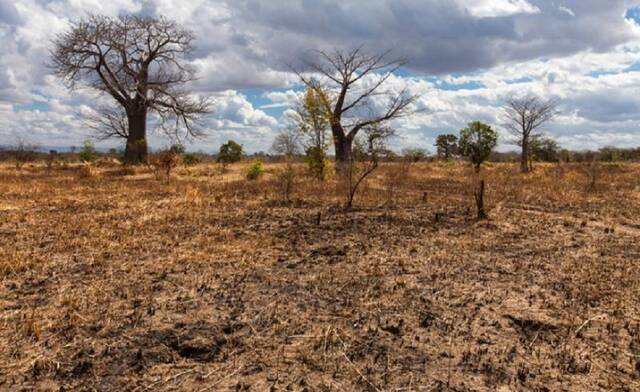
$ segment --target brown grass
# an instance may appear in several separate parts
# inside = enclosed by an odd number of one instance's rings
[[[80,167],[46,169],[44,163],[17,170],[9,165],[0,168],[0,390],[142,390],[449,391],[629,391],[640,390],[640,166],[631,164],[599,166],[595,187],[588,170],[579,165],[540,165],[532,175],[521,176],[511,164],[491,164],[485,169],[489,221],[474,221],[472,169],[457,163],[419,163],[404,170],[387,163],[363,187],[352,212],[338,208],[344,200],[339,181],[320,182],[299,176],[290,203],[284,202],[276,165],[267,165],[267,176],[251,183],[244,179],[247,163],[235,165],[223,174],[214,164],[177,169],[170,180],[159,180],[146,168]]]

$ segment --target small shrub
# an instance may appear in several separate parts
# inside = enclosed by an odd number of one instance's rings
[[[176,155],[180,155],[185,154],[186,149],[185,149],[184,145],[183,145],[179,143],[175,143],[177,144],[173,144],[168,150],[170,152]]]
[[[297,175],[297,172],[292,164],[287,164],[282,170],[278,172],[278,179],[280,183],[285,202],[289,202],[291,198]]]
[[[194,154],[184,154],[182,157],[182,161],[185,166],[193,166],[198,164],[202,162],[201,158]]]
[[[79,155],[80,159],[84,162],[93,162],[98,159],[98,155],[94,145],[90,140],[86,140],[83,145],[82,149],[80,150]]]
[[[250,180],[255,180],[262,176],[264,174],[265,170],[262,161],[258,160],[257,160],[250,165],[247,171],[246,177]]]
[[[170,148],[166,150],[161,151],[156,154],[149,156],[148,161],[149,165],[153,168],[156,178],[160,178],[163,173],[166,178],[169,178],[172,170],[178,165],[179,161],[179,157],[178,153]]]

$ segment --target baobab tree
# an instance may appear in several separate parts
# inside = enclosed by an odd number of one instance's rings
[[[50,65],[54,72],[73,88],[79,85],[88,86],[115,99],[114,107],[101,108],[99,120],[95,123],[100,137],[120,137],[126,139],[125,162],[134,164],[145,161],[147,154],[147,116],[149,112],[155,113],[159,120],[159,129],[176,138],[182,135],[193,137],[201,135],[196,123],[198,119],[209,111],[210,103],[207,97],[195,98],[183,87],[194,79],[194,72],[185,59],[192,51],[193,34],[171,21],[162,17],[122,16],[115,18],[97,15],[91,15],[73,24],[69,30],[54,39]]]
[[[530,172],[529,159],[532,138],[536,138],[536,131],[540,129],[544,124],[552,120],[558,113],[558,100],[554,99],[544,100],[534,95],[528,95],[521,98],[513,98],[508,101],[505,110],[505,114],[507,121],[505,125],[512,134],[518,138],[517,142],[521,147],[521,172],[526,173]]]
[[[352,158],[352,144],[360,130],[370,127],[382,127],[385,122],[410,114],[410,105],[415,102],[418,96],[409,94],[405,88],[400,93],[382,89],[393,73],[405,64],[404,60],[390,57],[390,51],[379,54],[370,55],[364,53],[361,47],[349,51],[335,50],[331,52],[319,51],[317,61],[306,62],[307,67],[306,71],[320,75],[321,81],[301,71],[295,70],[301,80],[308,88],[316,90],[323,99],[323,106],[329,120],[334,143],[337,166],[339,170],[347,168]],[[373,97],[379,103],[384,101],[382,110],[374,110],[372,106]]]

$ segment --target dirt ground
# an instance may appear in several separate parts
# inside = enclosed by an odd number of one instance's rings
[[[525,177],[511,164],[492,164],[485,169],[490,220],[475,221],[468,167],[459,163],[386,164],[357,196],[354,210],[339,208],[343,193],[337,181],[320,182],[299,176],[291,203],[283,202],[276,165],[267,165],[268,175],[253,183],[241,178],[246,162],[223,174],[212,164],[180,169],[167,181],[145,170],[57,168],[0,166],[0,390],[15,391],[624,391],[640,391],[640,165],[543,165]]]

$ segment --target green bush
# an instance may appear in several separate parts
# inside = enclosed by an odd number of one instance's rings
[[[264,174],[265,170],[262,161],[258,160],[257,160],[250,165],[248,169],[246,177],[250,180],[255,180],[257,179]]]
[[[89,140],[86,140],[83,145],[82,149],[80,150],[79,155],[80,159],[85,162],[94,162],[98,157],[98,155],[93,143]]]
[[[187,153],[182,156],[182,161],[184,165],[188,166],[192,166],[198,164],[202,161],[200,157],[194,154]]]
[[[314,147],[310,147],[305,150],[305,157],[304,159],[307,164],[309,171],[310,175],[315,178],[322,180],[326,179],[327,173],[328,160],[325,152],[322,148]]]

